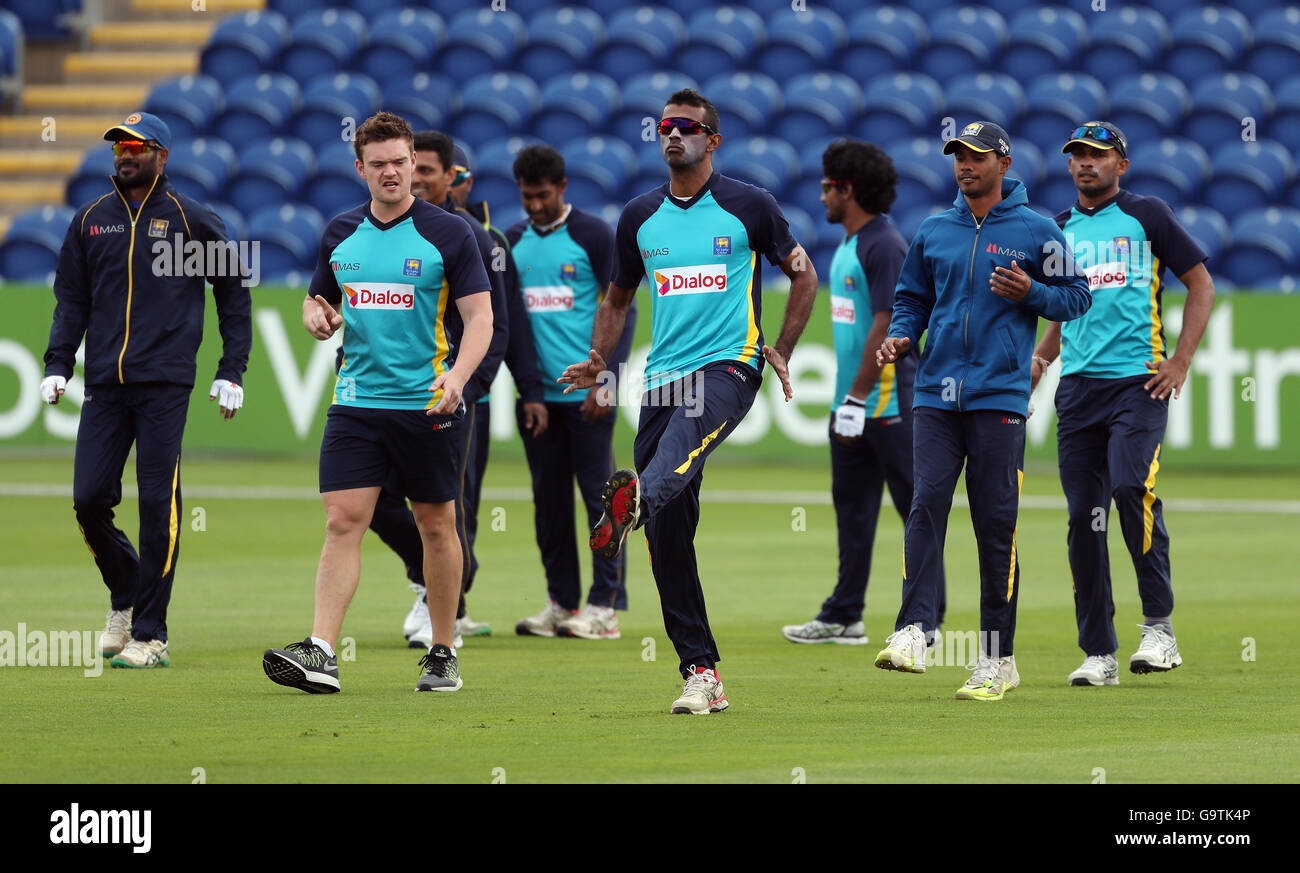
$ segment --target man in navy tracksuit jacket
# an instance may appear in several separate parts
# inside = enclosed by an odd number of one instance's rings
[[[171,134],[160,118],[134,112],[104,134],[114,145],[116,175],[109,192],[75,212],[61,251],[54,284],[56,300],[42,386],[45,402],[57,403],[73,374],[76,352],[85,336],[85,384],[74,462],[74,506],[79,527],[112,597],[101,649],[115,667],[156,667],[169,665],[166,618],[177,560],[181,510],[180,457],[184,424],[196,374],[196,355],[203,333],[206,281],[213,286],[224,350],[208,397],[220,400],[221,415],[229,420],[243,404],[242,382],[251,345],[251,303],[246,270],[218,215],[172,188],[163,174]],[[113,524],[125,461],[135,443],[140,523],[138,554],[125,533]],[[203,271],[191,276],[189,252],[181,275],[172,274],[189,242],[204,245]]]
[[[1031,361],[1039,316],[1058,322],[1081,316],[1092,303],[1086,279],[1077,275],[1066,240],[1054,222],[1030,209],[1024,184],[1004,177],[1011,163],[1009,136],[995,124],[976,121],[945,145],[944,154],[952,154],[960,192],[952,208],[923,222],[909,250],[899,277],[892,320],[879,356],[882,363],[895,360],[928,333],[914,387],[914,495],[905,530],[903,599],[894,633],[876,659],[877,667],[924,673],[926,640],[936,632],[942,554],[954,487],[965,463],[968,498],[978,546],[981,581],[980,654],[971,679],[957,692],[958,699],[997,700],[1020,682],[1012,654],[1019,578],[1015,534],[1023,461]]]

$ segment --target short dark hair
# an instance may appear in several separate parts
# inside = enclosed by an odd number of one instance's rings
[[[880,214],[888,213],[896,198],[898,176],[891,158],[875,144],[853,140],[837,140],[828,146],[822,157],[823,172],[826,178],[850,182],[853,186],[854,199],[867,213]]]
[[[442,132],[434,130],[427,130],[414,133],[414,147],[416,152],[430,152],[436,154],[444,172],[450,169],[454,162],[453,154],[454,146],[452,139]]]
[[[519,151],[513,164],[513,172],[517,183],[532,185],[540,185],[548,182],[558,186],[566,179],[565,162],[563,156],[553,147],[543,144],[529,145]]]
[[[716,133],[720,132],[718,111],[713,103],[693,88],[684,88],[671,95],[666,102],[665,106],[674,104],[694,106],[705,109],[704,123]]]
[[[408,122],[400,116],[383,110],[368,118],[356,129],[354,139],[354,151],[358,160],[362,160],[362,148],[367,144],[395,139],[405,139],[414,151],[414,135]]]

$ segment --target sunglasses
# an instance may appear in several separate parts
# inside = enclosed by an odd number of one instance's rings
[[[121,140],[113,143],[112,149],[114,156],[131,155],[138,155],[147,154],[154,151],[154,147],[148,143],[137,140]]]
[[[1117,143],[1118,139],[1111,131],[1099,125],[1084,125],[1074,129],[1070,136],[1070,139],[1082,139],[1086,138],[1095,140],[1100,142]]]
[[[683,135],[691,135],[703,132],[712,135],[717,132],[705,123],[693,119],[678,117],[671,117],[660,120],[658,127],[658,131],[661,136],[669,136],[674,129],[680,130]]]
[[[451,183],[450,187],[457,187],[464,183],[469,178],[471,174],[466,167],[458,165],[453,165],[451,169],[457,173]]]
[[[841,180],[828,180],[821,182],[821,189],[823,193],[828,193],[833,189],[843,188],[849,184],[847,181]]]

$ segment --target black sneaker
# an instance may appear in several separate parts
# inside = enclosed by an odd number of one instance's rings
[[[463,684],[459,671],[458,660],[448,647],[440,644],[435,644],[427,654],[419,661],[422,672],[417,682],[415,691],[429,691],[452,692],[459,690]]]
[[[262,662],[265,674],[275,683],[299,689],[308,693],[335,693],[340,691],[337,658],[329,655],[309,639],[289,644],[283,649],[269,649],[265,651]]]
[[[642,512],[638,477],[634,470],[620,469],[607,480],[602,489],[603,515],[591,532],[589,543],[591,550],[604,557],[612,559],[618,556],[629,532],[638,526]]]

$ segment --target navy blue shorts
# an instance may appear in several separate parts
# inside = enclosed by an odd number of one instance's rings
[[[425,503],[442,503],[456,499],[461,488],[462,447],[459,435],[463,414],[429,416],[422,410],[394,410],[353,407],[334,404],[328,410],[319,459],[320,492],[377,486],[396,485],[401,494],[413,501]]]

